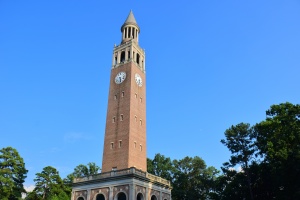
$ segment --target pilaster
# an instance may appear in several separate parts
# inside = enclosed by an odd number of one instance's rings
[[[87,192],[87,200],[91,200],[90,197],[91,193],[91,189],[88,189]]]
[[[110,186],[109,189],[109,200],[113,200],[113,186]]]

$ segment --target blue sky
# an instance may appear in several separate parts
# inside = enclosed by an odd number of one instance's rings
[[[0,148],[11,146],[17,149],[24,159],[29,172],[25,185],[29,186],[34,184],[35,173],[40,172],[42,168],[49,165],[57,168],[63,178],[72,171],[76,165],[94,162],[101,166],[110,72],[113,46],[120,43],[121,37],[120,29],[131,8],[141,29],[140,38],[140,45],[146,52],[147,88],[147,156],[153,158],[156,152],[175,159],[180,159],[186,156],[201,156],[209,166],[219,167],[230,158],[229,151],[220,143],[226,129],[241,122],[253,124],[265,119],[265,112],[271,105],[288,101],[299,105],[300,95],[300,2],[295,0],[285,1],[274,0],[258,1],[203,1],[131,1],[73,1],[69,0],[37,1],[26,1],[0,1]]]

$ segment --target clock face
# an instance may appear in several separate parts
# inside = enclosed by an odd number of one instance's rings
[[[126,77],[126,73],[124,72],[120,72],[116,75],[115,79],[115,83],[119,84],[123,82],[124,81]]]
[[[142,79],[139,74],[135,74],[135,80],[138,86],[141,87],[142,85]]]

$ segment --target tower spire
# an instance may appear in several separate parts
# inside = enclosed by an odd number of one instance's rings
[[[134,41],[138,42],[138,34],[140,33],[140,29],[137,23],[133,14],[132,10],[130,10],[130,12],[127,18],[121,27],[122,37],[122,43],[126,42],[133,39]]]
[[[121,28],[121,32],[123,28],[123,27],[127,25],[134,25],[138,27],[138,25],[136,21],[133,13],[131,9],[130,12],[127,18]]]

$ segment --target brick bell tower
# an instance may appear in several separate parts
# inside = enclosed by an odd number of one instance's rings
[[[140,48],[138,42],[140,29],[136,21],[132,12],[131,11],[121,28],[122,36],[122,40],[120,45],[114,47],[113,54],[112,67],[110,81],[110,87],[108,101],[108,105],[105,134],[102,167],[102,172],[133,167],[147,172],[146,159],[146,98],[145,61],[145,55],[144,50]]]
[[[73,183],[71,200],[171,200],[171,186],[169,181],[148,173],[147,170],[146,145],[146,97],[145,62],[145,52],[140,48],[138,44],[140,29],[131,10],[121,29],[122,35],[121,43],[113,49],[112,69],[111,69],[109,94],[103,153],[102,168],[102,172],[91,176],[75,178]]]

